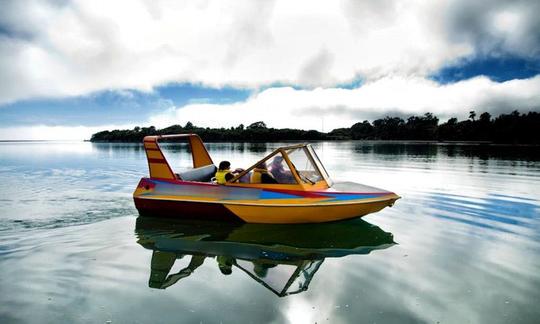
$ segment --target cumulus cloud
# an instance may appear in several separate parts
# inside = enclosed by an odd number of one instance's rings
[[[155,86],[173,82],[187,82],[215,87],[228,86],[256,88],[277,83],[314,87],[331,87],[359,78],[370,81],[390,77],[425,77],[445,65],[476,54],[486,55],[495,50],[500,56],[509,53],[526,57],[537,57],[540,49],[540,17],[537,13],[538,1],[407,1],[386,0],[382,1],[196,1],[182,2],[135,0],[95,1],[71,0],[11,1],[1,1],[0,32],[0,104],[29,98],[76,96],[106,89],[136,89],[150,92]]]
[[[500,83],[481,77],[445,85],[420,77],[389,77],[368,82],[357,88],[352,89],[334,88],[295,89],[291,87],[273,87],[256,93],[245,101],[227,104],[214,104],[203,102],[195,102],[179,107],[172,106],[164,112],[156,114],[137,126],[154,126],[161,128],[176,124],[183,125],[189,121],[198,126],[207,127],[235,127],[242,123],[246,126],[257,121],[265,121],[269,127],[312,129],[327,131],[341,127],[349,127],[356,122],[384,117],[385,115],[407,117],[413,114],[434,113],[444,121],[449,117],[468,118],[470,109],[479,112],[487,111],[495,115],[517,109],[523,112],[540,109],[540,76],[528,79],[507,81]],[[17,140],[17,139],[76,140],[89,139],[93,133],[107,129],[132,129],[136,124],[89,126],[57,126],[41,125],[0,128],[0,139]]]
[[[331,88],[320,88],[305,90],[294,89],[290,87],[272,88],[257,93],[244,102],[223,105],[217,104],[193,104],[182,107],[172,108],[165,112],[152,117],[149,123],[158,127],[163,127],[175,124],[185,124],[188,120],[198,126],[211,127],[227,127],[236,126],[242,123],[246,126],[257,121],[264,121],[271,127],[284,127],[323,130],[327,131],[340,127],[349,127],[356,122],[364,120],[384,117],[386,114],[406,116],[431,112],[443,119],[452,117],[467,118],[470,110],[481,112],[487,111],[495,115],[517,109],[524,111],[540,109],[540,76],[522,80],[513,80],[501,83],[495,82],[484,77],[480,77],[442,86],[436,82],[419,77],[408,78],[398,77],[384,78],[369,82],[358,88],[353,89]]]
[[[480,0],[476,1],[457,1],[449,3],[446,24],[446,32],[450,40],[474,44],[477,53],[483,55],[489,54],[501,56],[509,54],[532,58],[540,57],[540,15],[540,2],[535,0],[520,0],[516,1],[494,0]]]

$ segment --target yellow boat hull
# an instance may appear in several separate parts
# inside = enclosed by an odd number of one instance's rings
[[[326,204],[307,206],[298,205],[292,206],[274,206],[252,205],[242,205],[224,204],[226,208],[230,210],[244,221],[250,223],[315,223],[335,221],[359,217],[372,213],[377,212],[384,208],[393,204],[399,197],[385,197],[385,200],[366,202],[326,205]]]
[[[340,192],[333,190],[328,190],[313,192],[301,192],[286,190],[272,190],[256,188],[243,188],[222,186],[218,185],[177,181],[173,182],[165,182],[152,179],[142,179],[138,190],[134,194],[135,204],[141,215],[165,217],[206,219],[224,219],[252,223],[271,223],[275,224],[294,223],[315,223],[335,221],[359,217],[379,211],[388,206],[392,206],[400,197],[393,193],[370,187],[362,187],[370,192]]]

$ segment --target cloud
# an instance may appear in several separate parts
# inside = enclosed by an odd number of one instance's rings
[[[537,1],[410,1],[406,2],[389,0],[372,2],[364,1],[201,1],[179,2],[134,0],[98,1],[69,0],[61,1],[21,1],[3,1],[0,22],[0,104],[35,98],[77,96],[103,90],[128,89],[151,91],[157,86],[175,82],[185,82],[214,87],[230,86],[242,88],[258,88],[278,83],[312,87],[331,87],[360,79],[370,81],[392,77],[411,78],[428,76],[444,66],[475,55],[518,55],[535,58],[540,52],[540,20]]]
[[[351,89],[330,88],[296,89],[290,87],[270,88],[255,94],[244,102],[229,104],[190,104],[182,107],[172,108],[163,113],[151,117],[148,123],[162,128],[173,124],[184,124],[188,121],[202,127],[227,127],[236,126],[242,123],[247,126],[251,123],[262,120],[272,127],[284,127],[321,130],[323,126],[325,131],[340,127],[349,127],[356,122],[367,119],[371,120],[389,115],[408,116],[414,114],[422,114],[428,111],[434,113],[443,120],[455,116],[461,119],[467,118],[470,110],[481,112],[487,111],[495,115],[517,109],[523,112],[540,109],[540,76],[528,79],[507,81],[500,83],[492,81],[484,77],[479,77],[451,84],[441,85],[434,81],[418,77],[409,78],[399,77],[384,78],[366,83],[359,88]]]
[[[533,0],[508,1],[502,0],[480,0],[478,1],[455,1],[448,6],[448,16],[446,20],[448,37],[453,41],[466,42],[474,45],[478,54],[483,55],[489,54],[501,56],[509,54],[537,59],[540,54],[540,15],[540,2]]]
[[[496,82],[484,77],[479,77],[451,84],[442,85],[434,81],[419,77],[408,78],[400,77],[391,77],[367,82],[360,87],[351,89],[333,88],[295,89],[291,87],[279,87],[269,88],[256,93],[243,102],[221,103],[193,102],[183,106],[169,108],[162,112],[154,114],[145,122],[137,123],[138,126],[154,126],[161,128],[176,124],[183,125],[189,121],[198,126],[207,127],[235,127],[242,123],[246,126],[257,121],[265,121],[269,127],[311,129],[329,131],[335,128],[348,127],[355,123],[366,119],[373,120],[387,115],[405,118],[413,114],[434,113],[443,121],[453,116],[463,119],[468,118],[470,109],[479,112],[487,111],[495,115],[517,109],[523,112],[540,109],[540,76],[527,79]],[[78,140],[89,139],[92,134],[102,130],[123,129],[132,129],[136,124],[114,124],[98,126],[52,126],[44,125],[9,127],[0,128],[0,139],[9,139]]]
[[[311,86],[325,84],[331,84],[336,81],[329,78],[331,69],[333,62],[333,55],[326,49],[321,49],[313,58],[306,62],[299,72],[299,76],[298,79],[300,84]]]

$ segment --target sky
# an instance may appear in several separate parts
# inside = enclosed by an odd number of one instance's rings
[[[399,1],[395,0],[351,1],[250,1],[72,0],[0,0],[0,140],[29,139],[87,140],[93,133],[101,130],[153,125],[159,128],[189,122],[206,127],[229,127],[264,120],[269,127],[288,127],[326,131],[389,115],[404,117],[432,112],[443,121],[451,117],[466,119],[471,110],[496,115],[513,111],[540,111],[540,0],[511,1],[495,0]]]

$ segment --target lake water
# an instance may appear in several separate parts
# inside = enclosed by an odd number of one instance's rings
[[[327,224],[290,226],[238,225],[192,222],[167,222],[137,218],[131,195],[139,179],[148,173],[144,150],[140,145],[44,142],[7,142],[0,145],[0,323],[383,323],[540,323],[540,151],[532,147],[494,147],[361,142],[313,143],[333,179],[357,182],[394,191],[403,197],[393,207],[357,220]],[[246,167],[280,144],[210,143],[208,148],[215,161],[230,160],[234,167]],[[187,166],[187,155],[184,145],[163,145],[175,168]]]

